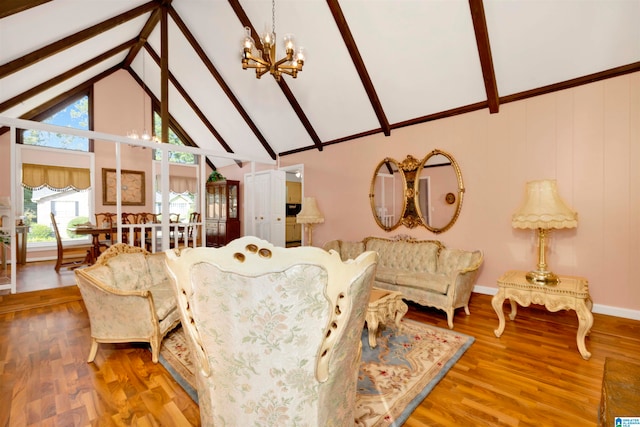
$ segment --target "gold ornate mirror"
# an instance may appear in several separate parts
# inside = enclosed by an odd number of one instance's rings
[[[417,171],[415,187],[415,198],[414,202],[421,222],[426,228],[435,233],[441,233],[451,228],[456,221],[461,211],[463,195],[465,190],[460,169],[456,161],[449,153],[435,149],[424,158]]]
[[[406,184],[405,175],[401,172],[399,164],[396,160],[390,158],[386,158],[377,165],[371,183],[370,193],[369,195],[373,215],[378,225],[386,231],[391,231],[399,226],[404,215],[407,198],[405,195]]]
[[[400,163],[393,159],[387,157],[377,165],[372,179],[369,197],[373,215],[378,225],[386,231],[391,231],[401,225],[411,228],[422,225],[436,234],[446,231],[454,225],[460,213],[465,190],[460,169],[456,161],[449,153],[436,149],[421,160],[409,155]]]

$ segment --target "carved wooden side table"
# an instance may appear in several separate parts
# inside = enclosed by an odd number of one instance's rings
[[[401,320],[408,310],[408,306],[403,302],[401,292],[391,291],[381,289],[373,288],[371,293],[365,320],[368,331],[368,339],[370,347],[373,348],[377,346],[376,337],[379,324],[393,321],[398,328]]]
[[[582,277],[572,276],[559,276],[560,282],[554,286],[547,286],[529,283],[526,279],[526,272],[520,271],[508,271],[497,282],[499,288],[498,293],[492,298],[492,305],[499,319],[499,326],[494,332],[497,337],[501,336],[505,327],[505,321],[503,309],[503,303],[506,298],[510,300],[511,308],[510,319],[514,320],[517,313],[517,304],[527,308],[531,303],[543,305],[551,312],[562,310],[575,310],[577,315],[579,324],[576,339],[579,352],[586,361],[591,357],[591,353],[587,351],[585,344],[585,337],[590,331],[593,324],[592,303],[588,288],[588,280]]]

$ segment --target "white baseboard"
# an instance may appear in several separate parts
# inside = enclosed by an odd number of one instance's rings
[[[593,313],[595,313],[636,320],[640,320],[640,310],[633,310],[624,308],[608,306],[599,304],[594,304],[592,310]],[[495,295],[499,289],[494,287],[476,285],[474,288],[474,292],[481,294],[490,295]]]

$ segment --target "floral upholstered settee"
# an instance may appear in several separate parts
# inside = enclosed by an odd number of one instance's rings
[[[350,242],[335,240],[325,243],[324,249],[337,251],[343,260],[356,258],[363,251],[375,251],[380,255],[375,277],[374,287],[401,292],[404,298],[425,306],[431,306],[445,311],[449,328],[453,328],[454,310],[463,306],[466,314],[470,315],[468,305],[478,272],[483,260],[482,251],[469,251],[447,248],[438,240],[392,239],[368,237],[360,242]]]
[[[180,317],[172,283],[165,270],[165,261],[166,255],[162,253],[152,254],[141,248],[119,243],[110,247],[98,258],[96,263],[89,267],[75,270],[76,280],[89,315],[92,341],[88,362],[93,362],[99,343],[150,342],[153,362],[157,363],[161,341],[168,332],[178,325]]]

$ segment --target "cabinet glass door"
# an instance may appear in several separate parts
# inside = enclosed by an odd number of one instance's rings
[[[226,192],[227,186],[222,184],[219,188],[220,192],[220,219],[226,219],[227,217],[227,190]]]
[[[214,187],[213,200],[213,211],[214,213],[212,217],[214,219],[219,219],[221,214],[220,215],[221,209],[221,199],[220,188],[221,187],[218,186]]]
[[[229,218],[234,219],[238,218],[238,186],[234,184],[229,186]]]
[[[214,195],[212,192],[208,191],[206,193],[206,217],[210,219],[215,217],[214,216]]]

